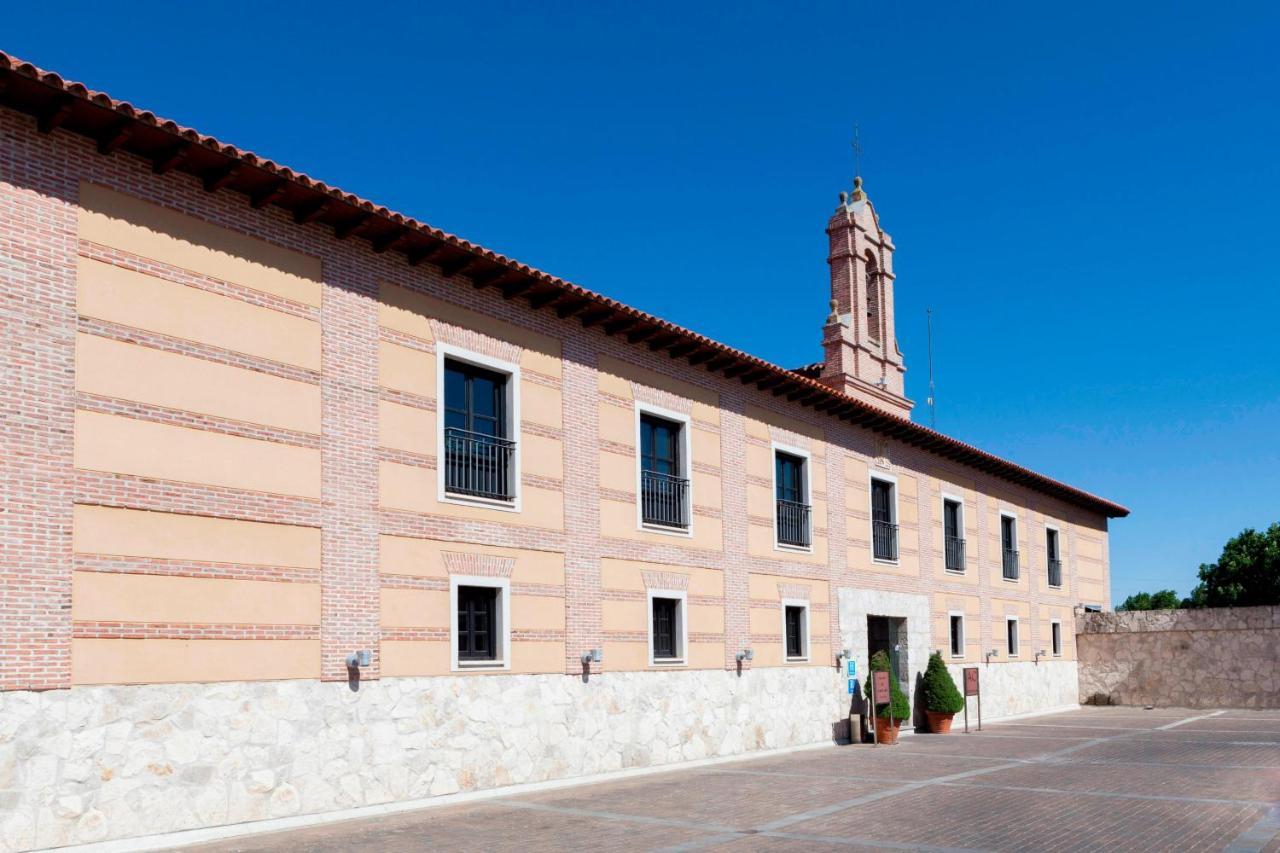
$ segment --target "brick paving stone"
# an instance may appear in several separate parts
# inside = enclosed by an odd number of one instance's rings
[[[1264,737],[1244,744],[1223,723],[1262,733],[1280,725],[1280,712],[1239,712],[1200,719],[1206,711],[1149,712],[1122,708],[1090,709],[988,727],[982,734],[906,737],[896,747],[830,747],[492,799],[470,805],[458,805],[233,840],[200,848],[210,853],[372,850],[396,852],[434,849],[503,851],[612,850],[846,851],[850,850],[1221,851],[1237,843],[1236,849],[1280,853],[1280,835],[1272,837],[1271,809],[1280,814],[1280,744]],[[1158,727],[1198,718],[1170,729]]]

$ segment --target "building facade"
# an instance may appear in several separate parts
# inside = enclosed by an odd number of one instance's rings
[[[893,317],[893,244],[859,183],[827,222],[832,288],[820,364],[786,371],[0,54],[0,352],[8,391],[0,440],[0,841],[17,850],[336,810],[818,742],[840,736],[850,708],[842,659],[888,650],[910,689],[935,648],[955,667],[982,664],[984,716],[992,718],[1077,703],[1073,606],[1108,603],[1107,522],[1127,510],[911,423]]]

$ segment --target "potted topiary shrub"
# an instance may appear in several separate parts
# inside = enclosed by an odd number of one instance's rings
[[[877,705],[875,723],[877,743],[889,745],[897,743],[899,730],[903,721],[910,717],[910,704],[897,679],[892,672],[888,653],[879,650],[870,658],[869,671],[865,685],[865,694],[869,701],[873,699],[873,673],[879,671],[890,672],[890,702]]]
[[[964,700],[944,662],[940,652],[935,651],[931,655],[923,679],[923,697],[930,730],[935,733],[945,734],[950,732],[953,716],[964,708]]]

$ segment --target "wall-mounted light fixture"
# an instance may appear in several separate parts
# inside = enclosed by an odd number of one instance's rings
[[[587,665],[591,663],[602,663],[603,655],[601,648],[592,648],[582,654],[581,661],[583,665]]]
[[[739,662],[748,661],[752,661],[754,657],[754,651],[750,648],[746,648],[737,654],[736,659]]]
[[[348,655],[346,659],[346,664],[349,669],[356,669],[370,666],[372,659],[371,651],[367,650],[359,650]]]
[[[992,657],[998,657],[998,649],[992,649],[985,653],[986,661],[988,664]]]
[[[1035,663],[1039,664],[1037,663],[1040,657],[1046,656],[1045,650],[1041,649],[1035,653]]]

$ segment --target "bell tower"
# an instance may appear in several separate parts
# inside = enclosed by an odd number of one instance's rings
[[[823,329],[824,364],[818,380],[832,388],[901,417],[909,418],[914,403],[904,396],[905,365],[895,337],[893,252],[895,248],[889,235],[880,228],[878,216],[862,186],[862,178],[855,177],[853,193],[840,193],[840,203],[827,224],[831,286],[830,312]]]

